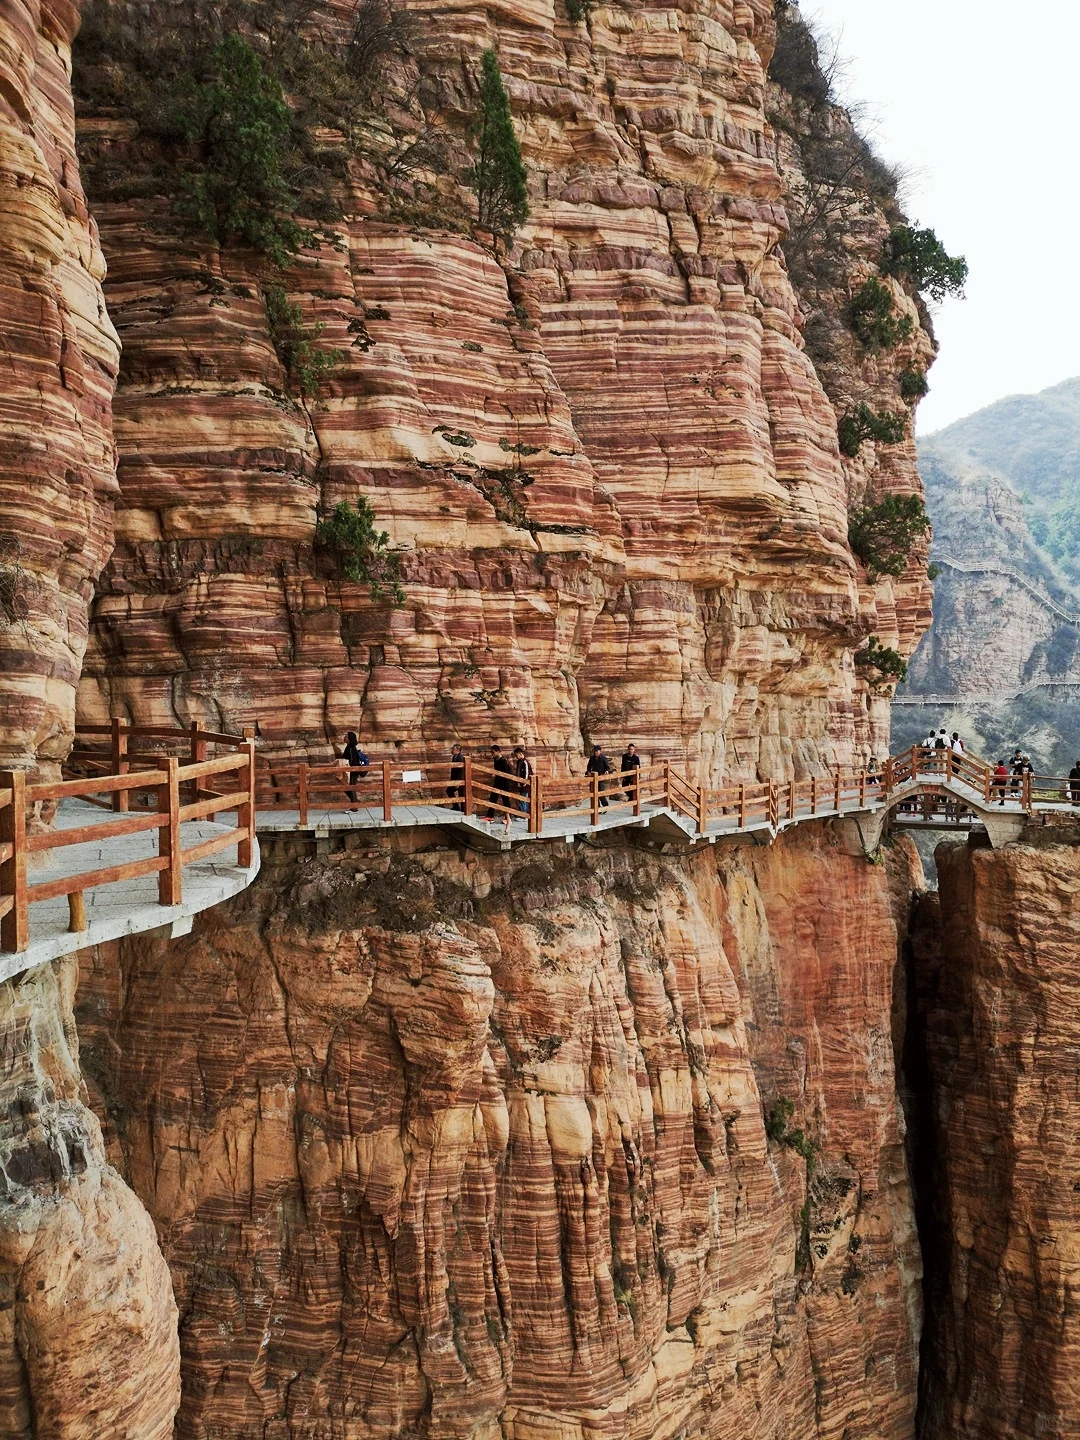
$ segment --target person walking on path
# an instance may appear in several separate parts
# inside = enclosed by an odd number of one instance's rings
[[[346,792],[350,801],[358,804],[358,798],[354,788],[361,775],[368,767],[370,763],[369,758],[358,746],[358,738],[356,732],[348,731],[346,738],[346,743],[340,756],[349,766],[349,787]]]
[[[1073,766],[1069,773],[1069,786],[1071,802],[1074,805],[1080,805],[1080,759],[1075,761]]]
[[[610,762],[599,744],[593,746],[591,755],[586,768],[586,774],[601,777],[608,776],[611,772]],[[604,782],[601,778],[598,782],[599,796],[599,804],[606,808],[609,802],[607,796],[603,793],[605,786]]]
[[[993,773],[993,782],[991,796],[997,795],[999,799],[999,806],[1004,807],[1005,803],[1006,791],[1009,772],[1005,761],[1003,758],[998,761]]]
[[[495,773],[493,788],[489,793],[488,800],[489,809],[485,818],[493,822],[499,812],[493,807],[507,807],[502,809],[504,825],[508,831],[510,824],[509,806],[512,802],[514,792],[511,778],[514,773],[511,760],[503,754],[501,746],[496,744],[491,746],[492,769]],[[500,778],[504,776],[508,777],[505,781]]]
[[[517,746],[513,753],[513,771],[517,779],[518,807],[527,816],[529,812],[529,798],[531,787],[532,770],[531,765],[526,756],[523,747]]]
[[[636,800],[640,778],[638,773],[641,763],[640,757],[633,742],[628,742],[621,760],[622,785],[626,799],[632,803]]]
[[[465,813],[465,789],[464,785],[465,773],[465,767],[463,750],[459,742],[452,745],[450,760],[449,785],[446,792],[448,797],[455,801],[452,807],[455,811]]]

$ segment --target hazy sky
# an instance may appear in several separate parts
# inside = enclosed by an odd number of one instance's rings
[[[911,218],[933,228],[951,253],[965,254],[970,267],[966,301],[947,300],[934,314],[942,351],[930,374],[931,392],[919,408],[919,431],[926,434],[1005,395],[1037,390],[1080,373],[1080,185],[1076,180],[1077,98],[1080,87],[1080,4],[1075,0],[1043,0],[1026,8],[1003,0],[803,0],[802,12],[838,37],[846,66],[844,98],[865,101],[880,153],[910,172],[904,195]]]

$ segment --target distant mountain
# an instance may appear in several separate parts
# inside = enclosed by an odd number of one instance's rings
[[[984,754],[1020,743],[1044,770],[1067,769],[1080,752],[1080,380],[1077,376],[1038,394],[1007,397],[919,442],[920,466],[935,534],[930,558],[941,568],[935,584],[934,623],[912,659],[907,685],[899,689],[892,720],[896,744],[910,743],[936,721],[963,730]]]

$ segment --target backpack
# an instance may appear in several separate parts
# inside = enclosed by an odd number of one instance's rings
[[[944,737],[938,736],[935,742],[935,748],[938,749],[943,750],[947,748],[947,743]]]

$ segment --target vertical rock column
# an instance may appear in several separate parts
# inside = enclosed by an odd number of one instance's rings
[[[933,943],[934,915],[926,906],[918,963],[920,1022],[925,1028],[934,1121],[930,1185],[923,1205],[928,1281],[919,1435],[925,1440],[1009,1440],[1077,1434],[1080,1315],[1075,1300],[1080,1224],[1080,1101],[1077,1088],[1080,1045],[1080,835],[1061,832],[1066,843],[1011,846],[998,850],[939,845],[940,946]],[[1028,838],[1049,839],[1045,831],[1028,832]]]
[[[98,1121],[82,1102],[72,1007],[77,970],[72,956],[23,974],[0,988],[0,1433],[8,1440],[104,1440],[111,1436],[153,1440],[170,1436],[179,1396],[177,1317],[168,1270],[157,1246],[153,1225],[139,1201],[105,1160]]]
[[[87,638],[87,609],[94,581],[111,552],[115,460],[111,434],[111,402],[118,360],[118,342],[105,310],[101,289],[104,264],[82,192],[74,146],[74,118],[69,80],[71,40],[78,24],[78,8],[64,0],[0,0],[0,357],[3,363],[0,417],[0,762],[49,764],[63,759],[70,745],[75,691]]]

